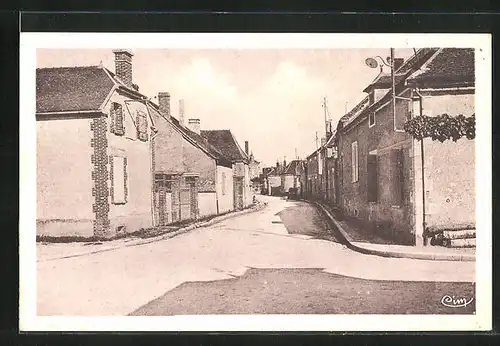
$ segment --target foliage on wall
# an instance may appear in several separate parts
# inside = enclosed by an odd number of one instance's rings
[[[465,117],[464,115],[451,116],[447,114],[442,114],[434,117],[428,116],[417,116],[407,121],[404,125],[404,130],[418,140],[425,138],[429,138],[443,142],[450,139],[456,142],[460,138],[464,137],[468,139],[475,139],[475,114],[469,117]]]

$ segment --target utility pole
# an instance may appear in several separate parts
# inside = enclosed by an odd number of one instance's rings
[[[324,108],[324,115],[325,133],[325,137],[328,132],[329,132],[328,129],[327,109],[327,100],[325,96],[323,99],[322,107]]]
[[[393,113],[394,123],[396,120],[396,105],[395,82],[395,70],[394,61],[395,55],[394,48],[390,48],[390,58],[391,60],[390,65],[391,69],[392,89],[392,97],[393,109]]]

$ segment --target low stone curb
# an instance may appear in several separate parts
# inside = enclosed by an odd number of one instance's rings
[[[53,257],[37,261],[38,262],[42,262],[60,259],[64,259],[105,252],[121,248],[142,245],[159,241],[169,239],[188,232],[194,229],[210,226],[230,218],[257,211],[264,209],[267,205],[267,203],[261,203],[254,207],[243,210],[230,213],[221,216],[215,217],[209,221],[196,223],[166,234],[146,239],[133,240],[127,243],[91,251],[82,252],[64,256]]]
[[[331,221],[335,227],[342,243],[351,250],[365,254],[396,258],[406,258],[424,260],[449,261],[475,261],[475,255],[467,254],[426,253],[421,252],[419,253],[410,253],[387,250],[382,250],[372,249],[354,244],[353,243],[348,234],[339,223],[324,206],[317,202],[304,200],[303,201],[313,204],[323,211],[323,212]]]

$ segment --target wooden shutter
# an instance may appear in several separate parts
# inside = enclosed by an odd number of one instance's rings
[[[142,141],[147,141],[148,139],[147,126],[147,118],[145,113],[139,110],[140,111],[137,111],[136,123],[137,129],[137,138]]]
[[[352,148],[351,157],[351,162],[352,178],[352,182],[357,182],[358,180],[358,145],[357,141],[356,141],[352,143],[351,150]]]
[[[403,149],[393,149],[391,151],[391,155],[393,178],[393,204],[400,206],[404,204],[404,192],[405,188],[404,167],[404,153]]]
[[[378,159],[377,155],[367,155],[367,174],[368,198],[368,202],[378,202]]]
[[[114,133],[117,135],[123,135],[125,134],[124,121],[123,109],[121,104],[117,103],[113,103],[113,113]]]

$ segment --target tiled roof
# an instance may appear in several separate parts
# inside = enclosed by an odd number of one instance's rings
[[[361,100],[353,109],[346,114],[340,118],[339,123],[344,123],[349,121],[354,118],[358,115],[365,109],[369,106],[369,96],[367,96]]]
[[[391,74],[387,73],[381,73],[376,77],[374,81],[363,90],[363,92],[369,92],[373,89],[382,89],[391,88],[392,84],[392,79]],[[395,80],[396,84],[397,84],[403,81],[405,77],[405,75],[400,74],[396,74],[395,76]]]
[[[412,74],[419,70],[440,48],[421,48],[411,57],[404,62],[400,68],[396,71],[397,75],[403,76],[396,80],[396,84],[401,83]],[[369,104],[369,96],[366,97],[359,103],[347,114],[342,117],[339,122],[339,126],[346,127],[360,116],[366,114],[366,109],[371,109],[388,101],[392,94],[389,90],[385,95],[372,105]]]
[[[174,117],[170,117],[170,122],[183,136],[185,138],[201,149],[216,160],[218,164],[228,167],[232,167],[231,161],[227,158],[218,150],[208,143],[208,141],[200,135],[186,127],[181,125],[178,120]],[[152,102],[148,102],[153,106],[152,108],[157,115],[164,119],[159,112],[159,106]]]
[[[241,148],[232,134],[230,130],[201,130],[201,136],[207,140],[209,144],[216,148],[226,157],[232,161],[241,161],[248,162],[248,158]]]
[[[292,160],[287,166],[284,172],[284,174],[291,174],[295,175],[299,173],[300,165],[300,160]]]
[[[89,66],[85,67],[72,67],[40,68],[36,70],[36,113],[61,112],[99,111],[101,106],[109,94],[114,85],[113,81],[101,66]]]
[[[275,171],[275,167],[267,167],[263,168],[263,174],[267,176],[268,175],[272,175]]]
[[[422,70],[415,73],[408,79],[408,84],[413,86],[426,87],[451,87],[474,86],[475,78],[475,57],[473,48],[442,48],[429,60],[428,64],[423,66]]]

